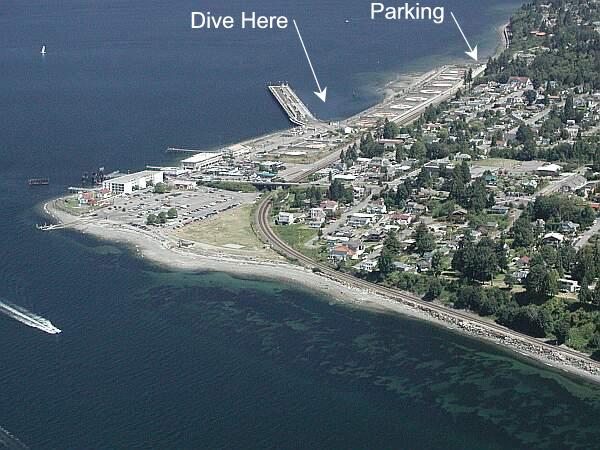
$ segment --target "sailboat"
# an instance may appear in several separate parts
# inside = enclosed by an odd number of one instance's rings
[[[46,46],[44,45],[42,45],[40,52],[40,54],[45,55],[46,53]]]

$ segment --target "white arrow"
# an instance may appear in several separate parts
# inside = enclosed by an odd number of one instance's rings
[[[310,58],[295,19],[294,18],[293,22],[301,43],[307,59],[314,78],[316,82],[318,88],[318,92],[316,91],[314,92],[316,96],[320,98],[324,102],[326,102],[327,92],[327,86],[322,90],[317,77]]]
[[[478,53],[477,44],[473,49],[470,45],[462,29],[453,13],[452,12],[450,13],[460,32],[468,47],[470,51],[465,52],[467,55],[476,61],[478,60]]]

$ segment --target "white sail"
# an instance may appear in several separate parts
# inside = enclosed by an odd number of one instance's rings
[[[40,53],[43,55],[47,54],[46,53],[46,46],[44,45],[42,45]]]

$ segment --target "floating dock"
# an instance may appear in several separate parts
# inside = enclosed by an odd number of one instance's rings
[[[288,116],[289,120],[294,124],[300,126],[306,126],[311,123],[317,121],[305,104],[300,99],[287,83],[281,83],[277,84],[271,84],[267,86],[274,97],[284,110]]]

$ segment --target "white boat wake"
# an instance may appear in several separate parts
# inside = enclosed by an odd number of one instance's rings
[[[8,302],[4,302],[0,300],[0,312],[26,325],[43,331],[50,334],[57,334],[61,333],[61,330],[54,326],[49,320],[37,315],[26,309],[10,303]]]
[[[11,450],[28,450],[29,448],[15,436],[5,429],[0,426],[0,445]]]

